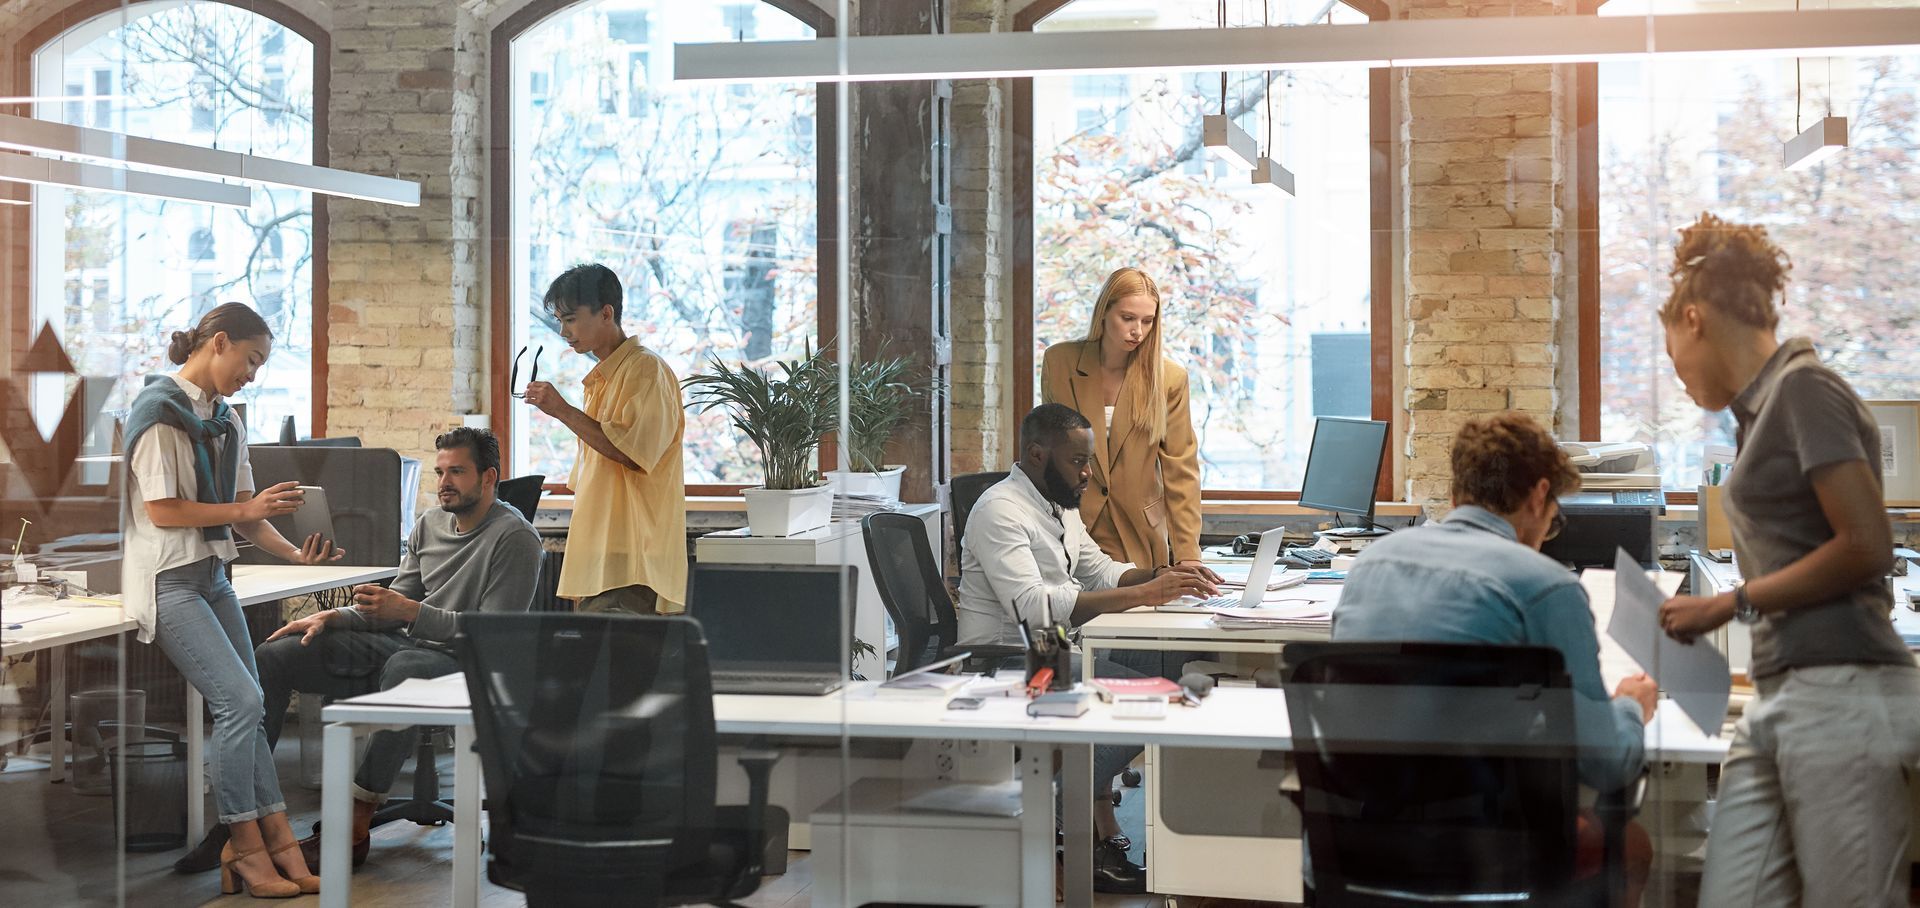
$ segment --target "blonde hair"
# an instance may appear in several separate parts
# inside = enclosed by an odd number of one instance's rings
[[[1681,229],[1671,272],[1673,291],[1659,313],[1664,325],[1676,322],[1687,302],[1705,305],[1748,326],[1772,330],[1779,321],[1774,298],[1783,296],[1792,261],[1769,237],[1764,226],[1732,223],[1707,212],[1693,224]]]
[[[1123,267],[1109,275],[1098,296],[1085,342],[1097,346],[1103,338],[1105,319],[1115,302],[1125,297],[1143,293],[1154,301],[1154,322],[1142,343],[1130,356],[1120,395],[1132,395],[1133,411],[1143,417],[1150,433],[1150,441],[1157,443],[1165,437],[1166,419],[1162,372],[1162,298],[1156,283],[1141,270],[1133,267]]]

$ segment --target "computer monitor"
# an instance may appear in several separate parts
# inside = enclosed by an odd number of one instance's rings
[[[1649,569],[1658,568],[1656,537],[1658,510],[1652,506],[1620,505],[1589,505],[1570,503],[1564,498],[1559,502],[1564,524],[1558,535],[1542,544],[1541,552],[1576,570],[1592,567],[1611,569],[1615,562],[1616,549],[1624,549],[1630,557]]]
[[[1300,506],[1360,518],[1363,527],[1371,528],[1377,486],[1386,446],[1388,423],[1381,421],[1319,416],[1316,421],[1300,498]]]
[[[838,565],[782,565],[705,563],[693,565],[689,586],[688,613],[703,626],[713,670],[823,671],[837,676],[850,648],[850,635],[843,617],[843,592],[851,587],[854,569]]]

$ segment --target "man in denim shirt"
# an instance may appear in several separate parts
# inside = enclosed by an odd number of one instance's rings
[[[1657,686],[1644,673],[1622,680],[1609,702],[1599,671],[1596,627],[1586,594],[1573,574],[1537,550],[1560,527],[1558,497],[1579,487],[1578,476],[1550,435],[1528,416],[1510,412],[1479,417],[1462,426],[1451,447],[1453,510],[1444,520],[1395,533],[1367,548],[1356,560],[1332,617],[1335,641],[1403,641],[1551,646],[1561,651],[1575,691],[1577,733],[1582,744],[1577,773],[1584,784],[1602,792],[1618,790],[1637,778],[1643,767],[1644,724],[1652,716]],[[1628,865],[1630,904],[1637,904],[1650,858],[1650,843],[1637,825],[1629,832]],[[1583,816],[1581,870],[1597,864],[1598,830]]]

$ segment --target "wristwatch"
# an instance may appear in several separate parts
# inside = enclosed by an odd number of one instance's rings
[[[1737,586],[1734,590],[1735,603],[1734,618],[1740,623],[1750,625],[1757,623],[1761,617],[1759,610],[1752,604],[1743,586]]]

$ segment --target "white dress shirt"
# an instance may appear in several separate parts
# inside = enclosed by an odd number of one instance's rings
[[[1068,622],[1080,592],[1115,588],[1132,565],[1112,560],[1091,538],[1076,510],[1063,509],[1046,499],[1016,463],[1007,478],[984,492],[969,516],[962,542],[960,595],[957,607],[957,632],[959,644],[1022,644],[1018,625],[1037,627],[1054,622]]]
[[[223,540],[207,540],[199,527],[155,527],[146,511],[145,502],[169,499],[196,501],[198,492],[193,445],[184,430],[160,422],[142,433],[126,456],[127,480],[123,487],[121,518],[123,553],[121,598],[124,614],[138,623],[138,640],[151,643],[154,631],[155,581],[159,572],[215,557],[226,563],[238,556],[233,534]],[[226,444],[237,444],[235,489],[236,497],[256,491],[243,426],[236,418],[234,435],[213,440],[215,464]],[[215,398],[200,387],[176,374],[170,376],[186,393],[195,414],[204,420],[212,416]]]

